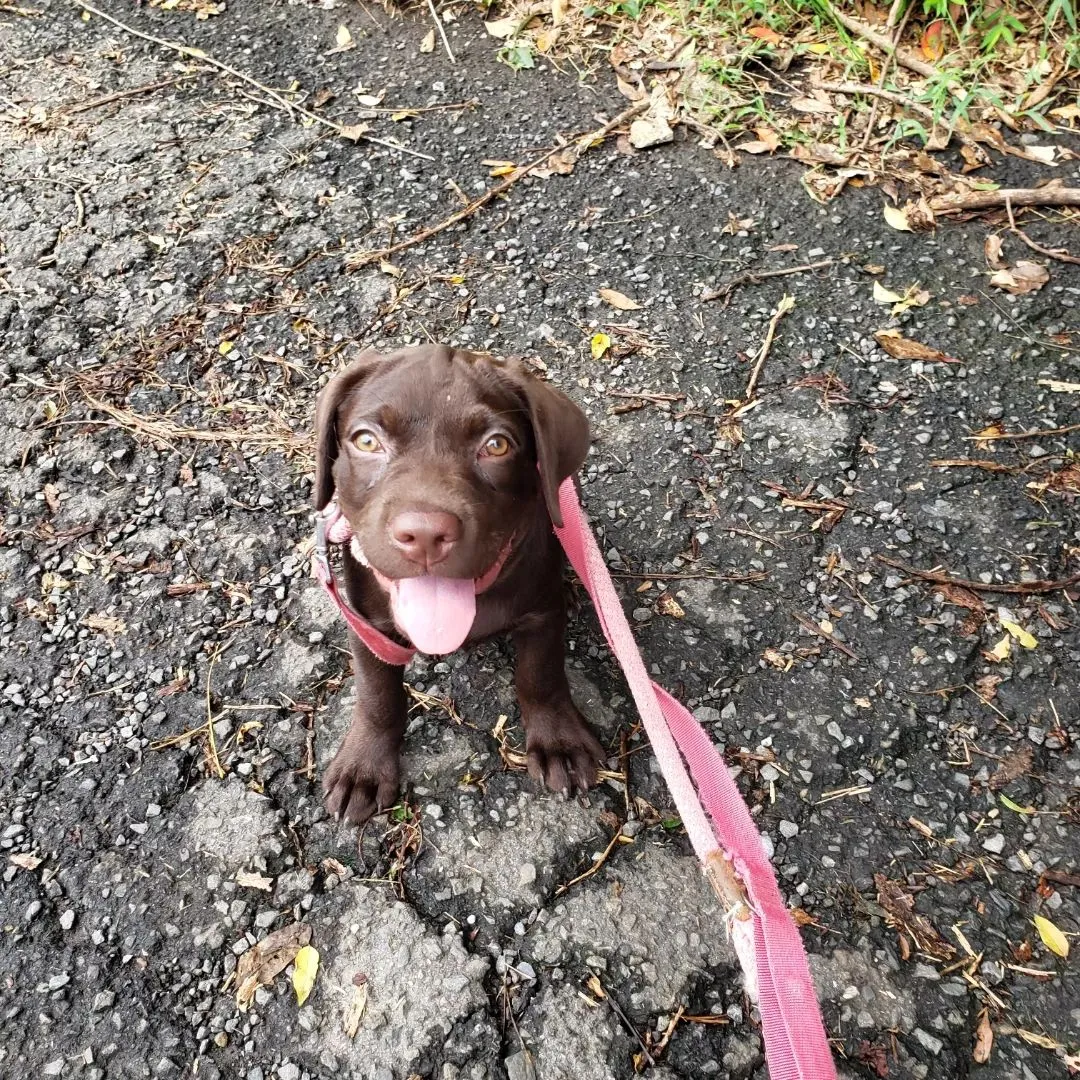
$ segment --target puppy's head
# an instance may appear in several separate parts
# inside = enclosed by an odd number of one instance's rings
[[[590,442],[586,417],[565,395],[532,377],[519,362],[426,345],[386,355],[366,353],[329,383],[320,396],[317,413],[316,509],[322,509],[334,495],[351,524],[364,559],[384,584],[420,577],[459,580],[482,580],[498,565],[510,539],[533,513],[538,499],[544,498],[551,518],[561,525],[557,493],[560,483],[582,465]]]

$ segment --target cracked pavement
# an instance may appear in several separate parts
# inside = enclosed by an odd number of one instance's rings
[[[774,855],[783,893],[797,909],[842,1076],[1052,1078],[1080,1047],[1073,965],[1048,953],[1031,924],[1038,912],[1072,935],[1080,926],[1076,887],[1043,872],[1076,873],[1080,729],[1076,589],[1006,595],[939,590],[876,557],[990,584],[1066,578],[1080,570],[1077,434],[1080,396],[1044,384],[1080,381],[1077,267],[1054,263],[1043,291],[1018,298],[988,289],[979,221],[908,236],[883,224],[880,191],[851,189],[828,207],[807,198],[794,162],[753,160],[732,172],[688,141],[625,157],[611,140],[583,155],[571,175],[521,180],[503,200],[382,267],[346,272],[345,258],[441,220],[491,184],[489,160],[525,160],[623,106],[549,69],[516,75],[498,64],[477,20],[464,14],[448,28],[459,63],[419,52],[425,22],[352,7],[238,0],[212,20],[112,4],[114,15],[160,37],[181,39],[273,86],[335,91],[326,112],[349,123],[362,111],[355,93],[384,94],[387,108],[447,106],[394,121],[377,112],[371,132],[430,154],[431,162],[294,123],[250,89],[56,0],[41,0],[37,18],[0,11],[0,419],[4,515],[0,532],[0,908],[0,1071],[6,1076],[115,1077],[624,1080],[634,1074],[635,1036],[587,982],[595,975],[641,1037],[658,1043],[678,1009],[719,1023],[680,1022],[650,1075],[764,1078],[760,1035],[721,925],[581,590],[571,622],[569,664],[575,696],[618,763],[625,735],[630,788],[609,780],[582,802],[542,793],[500,753],[520,743],[506,642],[409,667],[416,707],[407,737],[408,817],[352,832],[326,819],[317,778],[349,718],[345,631],[306,572],[311,415],[317,387],[360,347],[432,339],[534,357],[588,411],[596,437],[581,489],[650,666],[722,743]],[[302,919],[323,961],[310,1001],[298,1009],[286,974],[239,1012],[228,978],[254,942]],[[796,298],[762,370],[758,405],[734,424],[724,419],[783,294]],[[890,922],[876,875],[901,884],[940,936],[902,937]],[[726,305],[699,297],[740,271],[827,258],[831,268],[743,286]],[[961,362],[898,361],[880,349],[872,333],[892,324]],[[871,297],[874,275],[898,293],[917,281],[931,298],[896,321]],[[996,1034],[988,1064],[975,1066],[971,1052],[983,1008]],[[1004,617],[1036,637],[994,663]],[[342,1026],[360,973],[369,999],[355,1039]],[[642,309],[619,313],[596,299],[601,286],[634,296]],[[970,434],[991,425],[1041,436],[974,443]],[[624,839],[592,877],[559,891],[593,864],[617,830]],[[355,48],[333,51],[339,22],[351,26]],[[1028,163],[1009,162],[1010,183],[1034,182]],[[975,457],[1003,470],[931,464]],[[593,360],[589,342],[601,330],[613,347]],[[1034,223],[1033,237],[1060,243],[1051,224]]]

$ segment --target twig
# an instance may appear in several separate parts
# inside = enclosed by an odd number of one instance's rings
[[[902,19],[894,31],[893,29],[898,12],[904,0],[895,0],[889,12],[886,26],[890,33],[893,48],[882,67],[879,77],[876,83],[877,89],[883,89],[896,57],[896,49],[911,14],[914,9],[914,3],[909,3],[904,11]],[[867,125],[860,149],[864,153],[872,137],[878,114],[878,96],[875,95]]]
[[[980,434],[967,437],[969,441],[996,440],[1001,441],[1015,441],[1025,439],[1067,434],[1080,429],[1080,423],[1061,427],[1049,429],[1038,429],[1017,433],[1011,433],[1005,432]]]
[[[953,585],[976,591],[1014,595],[1022,595],[1046,593],[1062,590],[1080,582],[1080,574],[1057,581],[1041,580],[1019,583],[986,583],[957,577],[941,571],[926,571],[911,567],[897,560],[879,554],[874,557],[884,564],[899,570],[910,576],[942,585]]]
[[[859,658],[856,653],[832,634],[823,629],[806,616],[798,612],[792,612],[792,616],[801,626],[819,636],[843,654],[858,662]]]
[[[426,160],[433,161],[433,157],[391,141],[352,131],[346,127],[292,102],[247,74],[210,56],[202,50],[176,42],[171,42],[146,33],[124,23],[94,6],[85,0],[69,0],[72,4],[101,18],[129,34],[185,56],[207,65],[238,79],[266,95],[274,105],[291,116],[294,112],[332,130],[340,136],[354,142],[361,137],[366,141]]]
[[[59,110],[65,114],[72,115],[86,111],[129,97],[152,92],[176,84],[181,78],[172,78],[108,94]]]
[[[827,4],[830,15],[850,32],[866,40],[888,55],[895,55],[896,61],[902,65],[926,78],[934,78],[937,74],[936,69],[931,65],[900,51],[887,36],[876,31],[859,20],[841,12],[831,5]]]
[[[1080,258],[1071,255],[1062,249],[1050,249],[1042,246],[1034,241],[1016,225],[1011,199],[1006,199],[1006,208],[1010,225],[1010,231],[1019,238],[1031,249],[1047,257],[1069,264],[1080,264]]]
[[[806,272],[834,265],[835,260],[830,258],[820,261],[789,268],[767,271],[748,271],[739,275],[716,289],[702,294],[699,300],[706,302],[722,298],[727,298],[735,288],[748,284],[757,284],[766,279]]]
[[[603,853],[595,861],[589,869],[562,885],[555,890],[555,895],[560,895],[566,892],[573,886],[587,879],[597,872],[604,864],[616,846],[625,839],[621,831],[616,831]]]
[[[423,228],[403,240],[384,248],[373,251],[355,253],[345,257],[345,268],[352,270],[359,269],[375,262],[388,259],[401,252],[422,243],[472,216],[490,202],[507,191],[520,180],[547,162],[560,148],[546,150],[543,154],[510,173],[507,177],[459,210],[435,225]],[[649,102],[641,102],[636,104],[596,131],[585,136],[577,143],[576,154],[582,153],[595,141],[604,137],[617,126],[646,108]]]
[[[850,95],[863,95],[880,98],[919,114],[929,121],[933,127],[941,126],[932,109],[918,102],[910,100],[900,93],[877,86],[858,83],[835,83],[813,80],[812,85],[816,88],[829,92]],[[956,127],[946,127],[947,134],[955,136],[979,155],[981,160],[985,160],[985,150],[978,142],[965,132]]]
[[[743,402],[749,402],[753,400],[758,379],[775,337],[776,329],[780,319],[794,307],[794,297],[786,294],[779,303],[770,320],[766,335],[755,359],[754,365],[743,396]]]
[[[1048,185],[1042,188],[1016,189],[1001,189],[993,191],[978,191],[963,193],[952,193],[932,197],[929,201],[930,208],[936,212],[946,212],[1004,207],[1009,204],[1020,207],[1043,206],[1080,207],[1080,188],[1069,188]]]
[[[640,1047],[645,1060],[649,1067],[654,1067],[656,1063],[649,1050],[636,1028],[629,1020],[608,989],[601,985],[605,998],[617,1016],[629,1032],[634,1036]]]
[[[434,0],[427,0],[427,4],[430,12],[443,44],[445,50],[451,63],[455,64],[456,60],[441,20],[439,19]]]

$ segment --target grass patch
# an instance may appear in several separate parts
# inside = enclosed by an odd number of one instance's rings
[[[1074,130],[1080,117],[1080,0],[897,0],[888,8],[850,0],[561,0],[525,5],[522,0],[499,9],[488,26],[502,35],[501,57],[517,69],[534,66],[541,58],[588,78],[613,68],[620,90],[632,100],[665,95],[668,117],[691,126],[733,164],[738,150],[752,153],[788,152],[812,165],[880,172],[915,149],[941,149],[954,140],[960,144],[968,172],[987,162],[986,148],[1052,164],[1070,152],[1037,146],[1033,154],[1016,135]]]

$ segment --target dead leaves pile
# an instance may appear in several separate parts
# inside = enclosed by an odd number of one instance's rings
[[[241,1011],[248,1009],[259,987],[271,987],[275,980],[290,964],[294,964],[293,983],[298,1005],[302,1006],[313,988],[319,965],[319,953],[310,943],[312,932],[310,925],[298,922],[275,931],[259,942],[241,956],[234,974],[236,1004]]]

